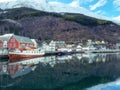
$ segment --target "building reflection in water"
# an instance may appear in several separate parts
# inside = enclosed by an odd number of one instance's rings
[[[42,63],[43,65],[47,65],[48,63],[51,67],[55,67],[53,66],[59,63],[64,63],[69,62],[73,60],[79,60],[77,61],[81,63],[82,64],[86,64],[84,63],[88,64],[102,62],[106,62],[107,58],[106,59],[107,54],[73,54],[73,55],[57,56],[50,56],[37,58],[29,59],[17,60],[10,60],[7,62],[8,61],[4,62],[1,62],[0,65],[0,75],[4,74],[8,74],[9,75],[13,78],[24,75],[32,71],[34,71],[37,66],[37,64]]]
[[[1,62],[0,65],[0,73],[1,79],[0,77],[1,84],[0,86],[2,87],[4,82],[4,87],[6,83],[6,87],[11,85],[8,83],[15,83],[17,78],[17,82],[18,81],[21,81],[19,79],[23,76],[28,75],[36,70],[37,74],[38,69],[36,68],[40,68],[40,65],[42,65],[42,68],[46,68],[51,69],[49,68],[48,68],[48,64],[52,69],[53,67],[53,70],[57,69],[59,70],[59,65],[61,66],[60,68],[61,71],[51,71],[54,73],[60,73],[60,72],[64,75],[56,78],[62,78],[67,76],[68,77],[70,75],[74,75],[72,76],[69,77],[77,79],[79,80],[74,80],[74,82],[80,80],[84,77],[86,77],[92,75],[96,75],[97,69],[96,71],[96,67],[98,68],[99,64],[108,62],[112,60],[116,60],[120,59],[120,57],[116,55],[117,56],[110,54],[112,55],[107,54],[103,53],[105,54],[77,54],[61,56],[50,56],[37,58],[21,60],[9,60],[5,62]],[[45,72],[41,70],[40,69],[39,73]],[[72,66],[74,62],[75,62],[74,68],[73,66]],[[66,65],[71,65],[71,67],[67,68],[69,67]],[[62,65],[63,64],[66,66],[62,67]],[[80,71],[80,69],[81,68],[84,69]],[[98,66],[94,66],[95,63],[95,65],[97,64]],[[91,75],[88,75],[88,71],[89,73]],[[77,76],[73,76],[75,75],[79,75]],[[80,68],[79,69],[78,67],[80,66]],[[77,72],[77,67],[78,69],[78,71]],[[86,67],[84,66],[85,64],[86,66]],[[8,78],[8,79],[6,78],[7,76]],[[42,75],[45,76],[47,75]],[[34,75],[33,77],[35,78]],[[68,81],[71,82],[73,81]],[[15,84],[10,84],[13,85]],[[78,66],[76,65],[80,65]],[[81,77],[80,79],[80,75]],[[85,70],[87,71],[84,71]],[[5,78],[7,79],[4,79]]]

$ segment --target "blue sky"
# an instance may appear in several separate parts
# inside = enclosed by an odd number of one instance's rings
[[[79,7],[82,7],[90,11],[98,14],[99,15],[100,15],[111,18],[120,19],[120,0],[47,0],[50,2],[54,2],[52,1],[56,2],[60,2],[65,4],[69,4],[72,3],[75,7],[75,5],[79,5]]]

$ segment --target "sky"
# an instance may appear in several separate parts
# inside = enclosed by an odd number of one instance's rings
[[[77,6],[78,7],[82,7],[90,11],[98,14],[99,15],[104,16],[110,18],[119,19],[120,21],[120,0],[47,0],[50,2],[60,2],[66,4],[68,4],[75,7]]]
[[[81,7],[86,9],[91,12],[93,12],[99,15],[107,17],[112,19],[119,20],[120,22],[120,0],[46,0],[49,2],[54,2],[61,3],[67,5],[71,5],[73,7]],[[10,1],[8,2],[13,1],[15,0],[0,0],[0,2],[5,2]]]

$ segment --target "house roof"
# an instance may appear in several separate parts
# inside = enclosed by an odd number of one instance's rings
[[[28,43],[33,44],[32,40],[30,38],[22,36],[20,36],[12,34],[7,34],[0,36],[0,40],[5,41],[9,41],[12,36],[14,36],[19,42],[24,43]]]
[[[0,40],[4,41],[8,41],[8,38],[4,37],[0,37]]]
[[[5,41],[9,41],[9,40],[12,36],[14,34],[7,34],[0,36],[0,40]]]
[[[30,38],[21,36],[15,35],[13,35],[19,42],[24,43],[28,43],[33,44],[32,40]]]

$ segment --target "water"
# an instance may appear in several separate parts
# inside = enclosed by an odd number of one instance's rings
[[[2,62],[0,62],[0,90],[120,90],[120,54],[110,54],[102,53],[100,54],[77,54],[61,56],[53,56],[30,59],[22,60],[2,60]]]

